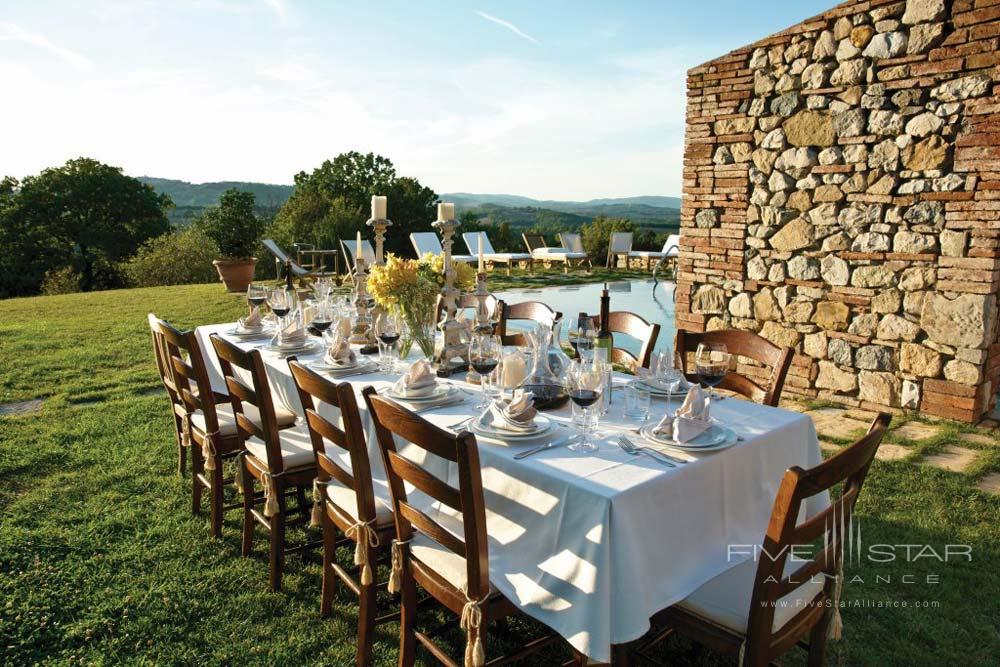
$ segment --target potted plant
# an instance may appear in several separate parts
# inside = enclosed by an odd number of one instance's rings
[[[220,198],[219,204],[206,210],[199,219],[198,223],[208,236],[215,240],[219,248],[221,257],[213,262],[223,283],[230,292],[244,292],[253,279],[257,259],[254,254],[265,224],[255,212],[255,197],[253,193],[229,189]]]

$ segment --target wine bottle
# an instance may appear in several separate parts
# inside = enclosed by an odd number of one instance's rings
[[[610,362],[613,345],[613,336],[609,329],[610,299],[607,283],[605,282],[600,299],[600,318],[599,329],[595,344],[597,350],[606,350],[606,352],[601,354],[595,353],[595,362],[598,356],[604,356],[603,361]]]

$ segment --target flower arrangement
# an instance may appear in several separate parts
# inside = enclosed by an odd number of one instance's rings
[[[367,285],[368,291],[380,307],[401,317],[408,330],[401,341],[404,353],[415,341],[427,357],[433,355],[434,341],[435,310],[438,296],[445,282],[443,256],[428,253],[419,259],[408,259],[389,254],[383,266],[375,266],[370,269]],[[471,289],[475,280],[474,269],[466,264],[455,262],[452,267],[455,274],[455,288],[461,291]]]

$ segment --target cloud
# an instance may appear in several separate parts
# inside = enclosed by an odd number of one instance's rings
[[[9,23],[0,23],[0,41],[13,41],[31,45],[44,50],[60,58],[69,64],[81,70],[93,69],[93,63],[89,58],[82,54],[54,43],[43,35],[26,30],[15,24]]]
[[[266,4],[274,11],[282,24],[286,23],[288,18],[288,9],[285,0],[265,0]]]
[[[485,20],[492,22],[509,30],[519,37],[536,44],[539,42],[536,39],[525,33],[512,23],[482,11],[477,11],[476,13]]]

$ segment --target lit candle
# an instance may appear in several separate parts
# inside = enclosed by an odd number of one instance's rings
[[[484,270],[484,262],[483,239],[483,234],[481,231],[478,236],[478,272],[483,274]]]
[[[438,220],[443,221],[454,220],[454,203],[445,203],[443,202],[438,204]]]
[[[359,258],[362,258],[362,239],[361,232],[360,229],[357,233],[356,241],[355,254],[355,265],[357,268],[357,265]]]
[[[375,220],[382,220],[387,218],[387,196],[377,196],[372,196],[371,203],[371,217]]]

